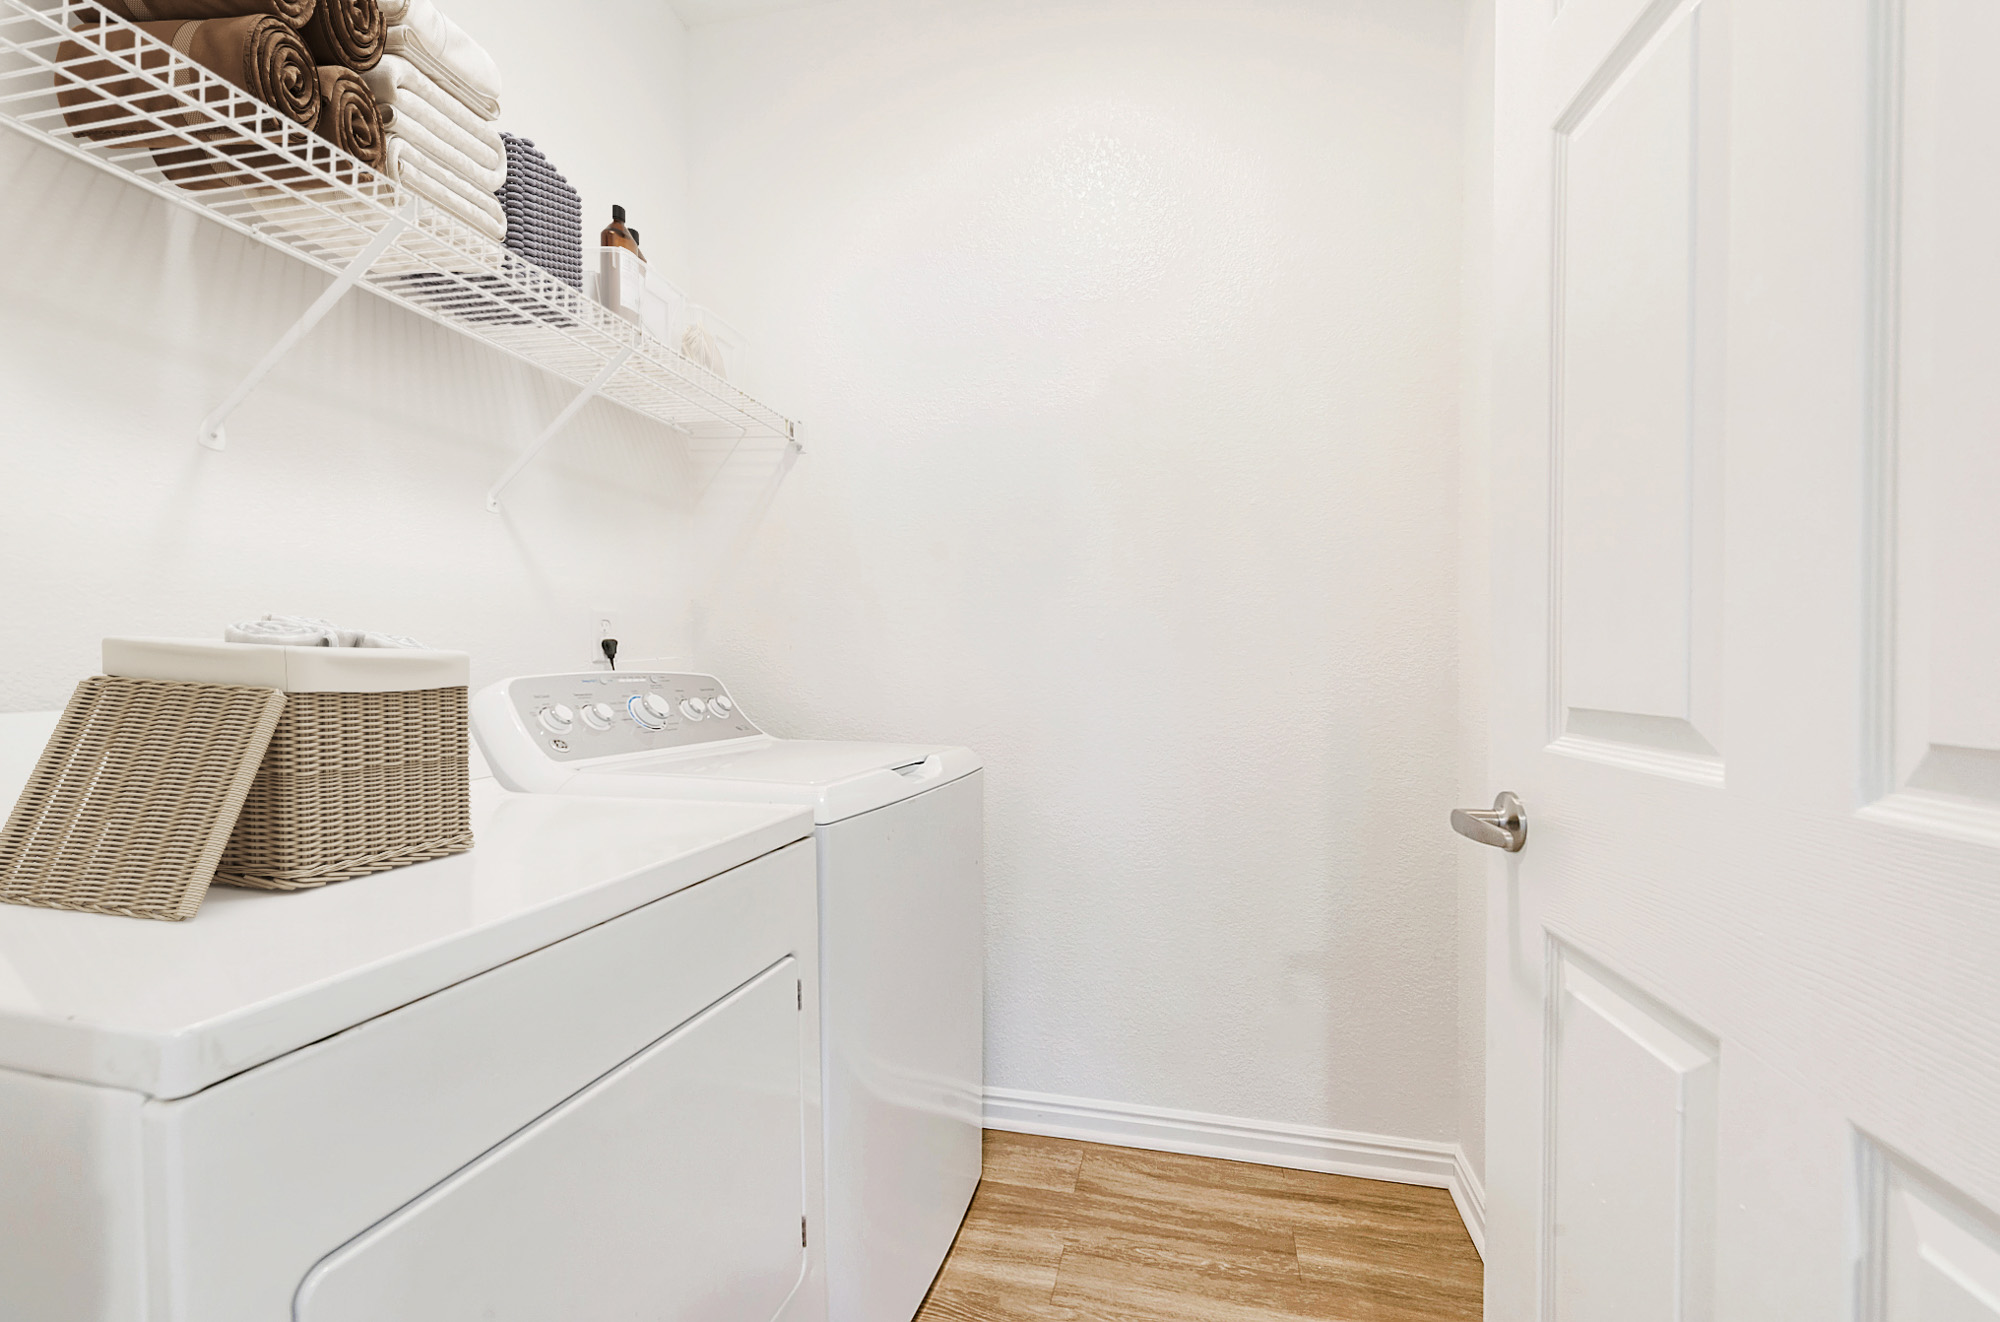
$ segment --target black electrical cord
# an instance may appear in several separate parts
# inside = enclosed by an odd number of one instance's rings
[[[618,639],[610,638],[603,638],[600,643],[600,647],[611,669],[616,670],[616,658],[619,647]]]

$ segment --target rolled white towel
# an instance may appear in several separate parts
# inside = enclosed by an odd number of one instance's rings
[[[721,348],[714,335],[707,327],[696,323],[688,326],[683,333],[679,350],[684,357],[719,376],[726,377],[725,362]]]
[[[224,640],[229,642],[254,643],[282,646],[341,646],[340,631],[328,621],[310,617],[283,615],[267,615],[259,619],[231,624],[224,629]]]
[[[491,55],[428,0],[384,0],[380,7],[388,24],[385,48],[388,52],[408,59],[483,119],[498,119],[501,82],[498,67]]]
[[[424,644],[407,636],[343,629],[325,620],[314,617],[268,614],[260,619],[231,624],[224,629],[224,641],[279,646],[312,646],[378,648],[423,648]]]

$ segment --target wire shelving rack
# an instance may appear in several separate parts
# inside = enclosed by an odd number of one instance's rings
[[[293,346],[350,290],[358,287],[572,383],[579,391],[493,485],[486,502],[496,510],[500,493],[592,398],[602,397],[671,429],[715,459],[709,485],[737,455],[778,462],[780,476],[801,450],[798,424],[413,192],[335,147],[135,26],[79,0],[0,0],[0,123],[331,274],[333,282],[197,428],[197,440],[217,450],[226,444],[225,420]]]

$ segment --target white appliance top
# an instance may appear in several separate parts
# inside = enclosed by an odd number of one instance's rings
[[[215,886],[194,919],[176,923],[0,904],[0,1066],[128,1089],[164,1098],[184,1095],[811,835],[811,818],[794,805],[717,802],[687,804],[510,794],[487,780],[475,780],[472,803],[474,851],[308,891],[275,894]],[[57,719],[54,713],[0,717],[0,806],[12,807]]]
[[[768,737],[752,745],[704,753],[633,758],[576,772],[563,789],[592,794],[792,803],[813,808],[815,823],[829,824],[906,799],[980,769],[978,758],[968,749],[918,745],[772,739]]]
[[[934,745],[777,739],[756,728],[714,676],[658,672],[585,672],[577,674],[524,677],[491,685],[471,698],[471,721],[481,749],[502,785],[529,792],[792,803],[813,808],[815,822],[829,824],[912,797],[980,769],[978,757],[968,749]]]

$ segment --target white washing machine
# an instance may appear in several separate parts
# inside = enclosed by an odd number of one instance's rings
[[[651,796],[679,801],[750,800],[810,807],[817,847],[827,1207],[827,1298],[832,1322],[905,1322],[914,1315],[953,1240],[979,1179],[981,1159],[983,952],[982,776],[977,758],[965,748],[776,739],[746,718],[719,680],[705,675],[609,671],[519,678],[483,689],[472,701],[473,729],[496,777],[511,789],[564,795]]]
[[[173,923],[0,905],[0,1317],[51,1322],[352,1322],[668,1318],[681,1322],[823,1322],[818,1074],[816,898],[810,814],[793,805],[686,804],[514,795],[483,779],[473,783],[474,851],[454,857],[289,895],[216,888],[192,921]],[[0,716],[0,801],[11,805],[55,718]]]

